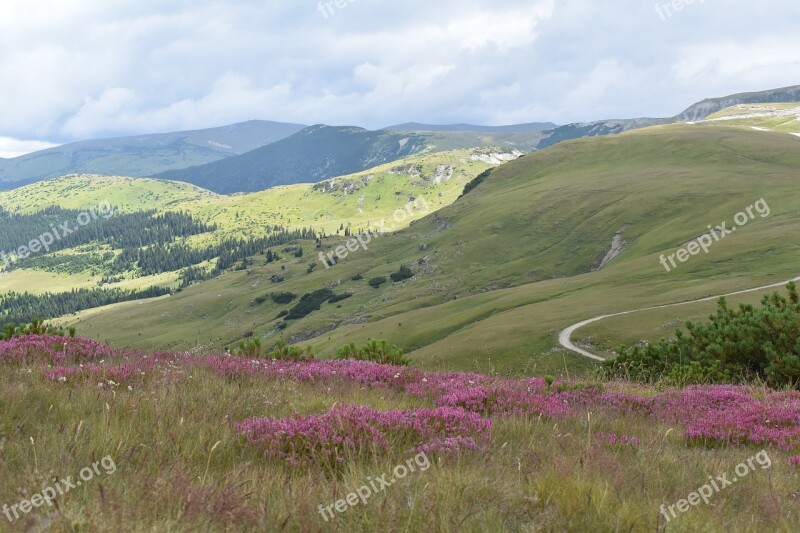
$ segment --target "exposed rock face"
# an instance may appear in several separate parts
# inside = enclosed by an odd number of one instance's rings
[[[607,264],[621,253],[627,245],[627,242],[624,241],[622,237],[622,230],[613,237],[611,246],[605,257],[597,267],[592,269],[594,271],[600,270]]]
[[[480,153],[473,154],[470,158],[473,161],[480,161],[492,165],[499,165],[503,163],[517,159],[525,154],[519,150],[514,150],[511,152],[502,153],[494,152],[486,154]]]

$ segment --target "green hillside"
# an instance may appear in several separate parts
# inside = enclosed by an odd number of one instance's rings
[[[85,212],[106,202],[117,207],[123,215],[153,210],[158,214],[184,212],[217,229],[177,239],[177,244],[186,243],[195,248],[211,245],[219,246],[227,239],[262,238],[275,226],[297,231],[309,228],[320,234],[336,235],[379,226],[388,219],[395,230],[400,230],[429,213],[453,202],[471,180],[494,164],[485,159],[514,159],[515,155],[494,150],[463,150],[421,155],[359,173],[314,184],[286,186],[250,194],[227,196],[215,194],[186,183],[147,179],[83,175],[69,176],[35,184],[0,194],[0,219],[4,208],[8,213],[31,214],[51,206]],[[182,269],[169,272],[142,272],[132,263],[125,273],[103,263],[107,253],[121,253],[105,244],[86,243],[78,247],[40,254],[18,265],[10,272],[0,271],[0,291],[61,292],[76,288],[90,288],[102,285],[106,288],[141,289],[152,285],[176,287]],[[46,221],[28,223],[26,231],[32,234],[23,239],[17,235],[23,229],[4,228],[7,237],[4,248],[9,253],[49,227],[50,222],[58,225],[62,220],[76,218],[74,214],[54,214]],[[392,213],[409,205],[419,205],[396,222]],[[212,268],[217,262],[200,261],[204,269]],[[275,249],[282,256],[291,255]]]
[[[734,125],[748,127],[756,130],[767,131],[778,131],[800,135],[800,103],[785,103],[783,104],[744,104],[731,107],[709,116],[705,121],[706,125],[713,123],[730,126]]]
[[[69,175],[33,184],[8,191],[0,191],[0,207],[12,212],[30,213],[55,204],[66,209],[85,209],[101,202],[106,201],[126,212],[154,209],[162,210],[188,201],[204,199],[218,199],[218,195],[184,182],[172,182],[152,179],[79,174],[81,175]]]
[[[309,242],[304,258],[230,274],[167,299],[90,311],[69,323],[79,323],[81,331],[119,344],[199,349],[226,346],[252,331],[269,343],[281,337],[290,341],[307,341],[327,356],[345,342],[384,337],[412,352],[412,359],[423,366],[507,371],[574,372],[591,367],[588,361],[555,348],[557,332],[565,326],[596,315],[707,296],[782,280],[796,274],[800,248],[792,237],[800,225],[795,173],[800,163],[800,140],[793,136],[715,124],[655,127],[610,137],[567,142],[504,165],[460,201],[429,216],[397,235],[378,238],[334,267],[307,271],[317,252]],[[683,244],[707,232],[707,226],[727,221],[762,198],[770,205],[770,217],[758,217],[745,228],[668,274],[659,262],[659,255],[673,253]],[[273,303],[253,304],[256,297],[280,290],[302,295],[325,286],[353,296],[281,328],[277,313],[288,308]],[[403,264],[412,267],[414,278],[373,288],[366,281],[398,271]],[[618,234],[622,252],[597,272]],[[332,237],[322,242],[325,253],[343,241]],[[282,271],[287,281],[276,284],[269,279]]]

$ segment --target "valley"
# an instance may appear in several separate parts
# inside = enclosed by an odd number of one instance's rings
[[[559,347],[557,335],[565,326],[593,316],[710,296],[789,279],[795,273],[799,249],[789,237],[799,223],[792,170],[800,163],[796,138],[787,134],[755,131],[750,126],[709,123],[648,128],[616,136],[567,142],[500,166],[464,197],[455,201],[465,183],[488,167],[454,152],[455,160],[469,161],[466,168],[449,182],[431,186],[442,163],[433,156],[417,171],[415,165],[386,165],[383,176],[358,189],[374,171],[330,181],[320,187],[294,186],[243,196],[221,197],[207,194],[172,204],[218,226],[220,235],[240,234],[269,223],[298,227],[309,221],[327,233],[318,246],[312,241],[302,243],[304,256],[261,266],[259,262],[164,298],[84,311],[62,322],[118,346],[164,347],[197,351],[221,349],[254,334],[270,345],[278,339],[313,347],[324,357],[348,341],[382,337],[404,348],[423,367],[508,372],[546,372],[561,375],[592,371],[590,362]],[[341,228],[366,229],[407,200],[417,189],[412,183],[428,184],[430,194],[421,195],[436,208],[411,226],[373,242],[331,268],[324,268],[317,256],[346,241]],[[742,206],[764,197],[774,211],[670,274],[658,262],[659,255],[696,236],[710,221],[730,219]],[[274,319],[283,308],[272,303],[253,305],[254,297],[279,291],[303,294],[326,286],[353,295],[337,305],[328,305],[297,322]],[[366,280],[396,271],[405,264],[414,274],[413,278],[373,289]],[[617,257],[597,271],[617,233],[626,243]],[[412,181],[403,195],[389,193],[397,179]],[[626,331],[625,340],[649,337],[645,327]],[[341,198],[335,209],[324,209],[325,191]]]

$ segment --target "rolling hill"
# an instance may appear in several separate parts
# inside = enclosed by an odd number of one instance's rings
[[[247,152],[290,136],[305,127],[301,125],[254,120],[247,122],[209,129],[106,139],[80,141],[6,160],[0,160],[0,188],[12,188],[25,184],[70,174],[96,174],[138,176],[146,176],[170,169],[177,169],[212,162]]]
[[[328,357],[340,344],[383,337],[411,352],[412,359],[423,367],[570,374],[592,369],[592,362],[557,348],[557,331],[570,324],[595,315],[708,296],[796,276],[800,248],[792,237],[800,228],[795,170],[800,164],[800,139],[792,135],[713,123],[651,127],[618,135],[565,142],[499,167],[460,200],[422,219],[406,230],[383,236],[331,268],[307,268],[319,259],[313,241],[305,244],[305,257],[231,273],[167,299],[90,310],[68,320],[83,332],[119,344],[199,350],[224,347],[253,333],[269,344],[278,339],[311,344]],[[672,272],[665,272],[658,259],[706,231],[707,225],[729,220],[761,198],[770,204],[771,216],[754,220],[748,227]],[[288,321],[285,330],[275,315],[288,308],[269,302],[254,306],[254,298],[279,290],[302,294],[327,287],[352,296],[336,305],[328,305],[300,320]],[[413,278],[372,288],[366,281],[398,271],[402,265],[412,268]],[[327,252],[344,242],[341,236],[324,239],[320,251]],[[281,272],[284,282],[270,281]]]

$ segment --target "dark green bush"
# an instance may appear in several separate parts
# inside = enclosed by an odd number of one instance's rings
[[[392,273],[390,276],[392,281],[396,283],[408,279],[413,278],[414,274],[406,265],[402,265],[398,272]]]
[[[304,295],[300,300],[297,305],[290,310],[286,318],[288,320],[303,318],[311,313],[320,309],[322,304],[335,295],[332,290],[325,288]]]
[[[369,280],[369,285],[374,288],[378,288],[379,287],[387,282],[387,278],[383,276],[379,276],[381,277],[376,277]]]
[[[622,347],[618,356],[604,363],[601,370],[608,377],[615,378],[622,377],[644,381],[664,380],[677,385],[700,383],[729,383],[757,377],[776,387],[800,385],[800,300],[795,283],[788,284],[789,298],[785,298],[777,292],[762,299],[761,307],[741,304],[738,309],[731,309],[724,298],[719,300],[716,314],[712,315],[709,322],[702,324],[687,323],[688,335],[678,330],[675,338],[644,346]]]
[[[280,292],[278,293],[272,293],[271,298],[276,304],[283,305],[291,303],[298,296],[290,292]]]

